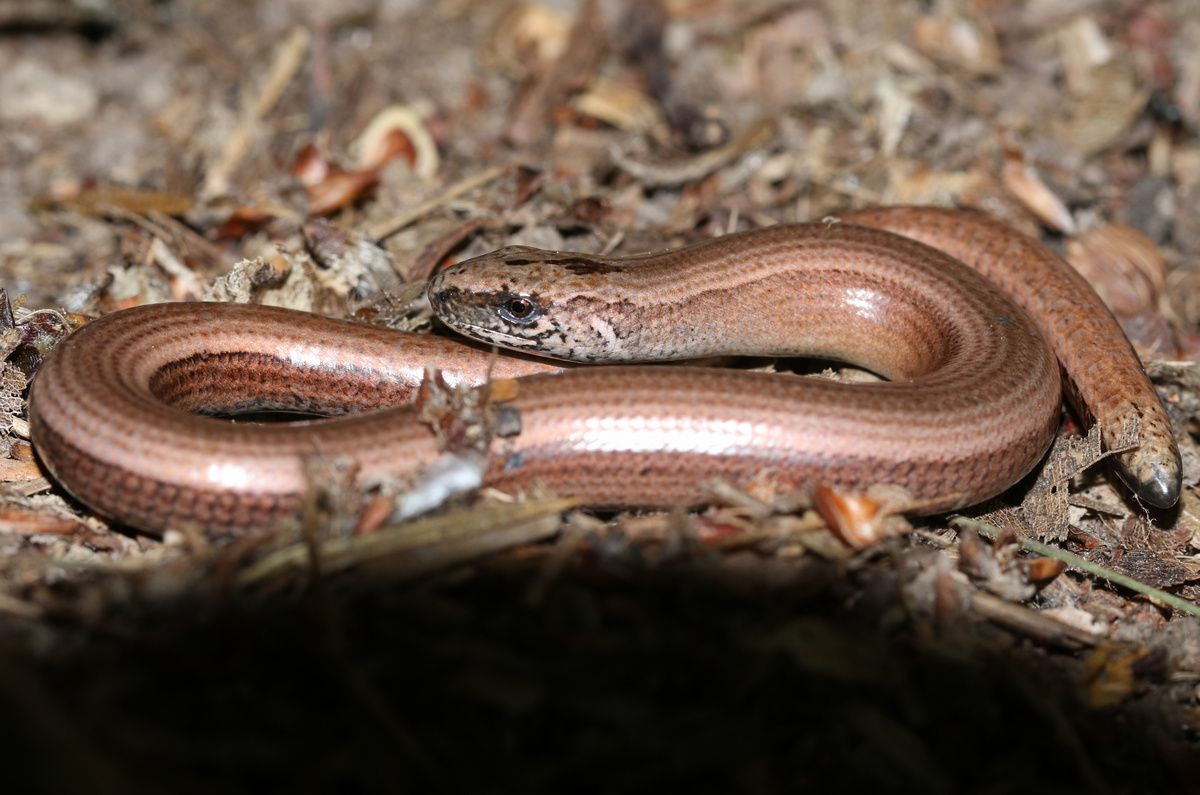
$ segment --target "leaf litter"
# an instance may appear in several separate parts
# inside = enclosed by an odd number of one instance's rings
[[[1005,530],[996,541],[958,520],[906,521],[886,508],[893,494],[779,494],[768,472],[746,493],[715,483],[706,511],[599,515],[550,495],[458,494],[440,511],[397,525],[388,519],[391,490],[359,495],[337,462],[312,461],[312,500],[296,523],[235,539],[210,539],[184,526],[153,539],[110,526],[52,487],[30,454],[15,355],[36,328],[52,337],[86,316],[151,301],[206,297],[274,304],[417,329],[430,321],[408,277],[517,241],[606,254],[651,250],[767,223],[821,218],[845,206],[898,202],[973,206],[1053,242],[1098,286],[1151,364],[1182,435],[1188,486],[1198,481],[1195,447],[1199,286],[1192,264],[1200,250],[1200,69],[1186,3],[863,3],[688,2],[543,4],[357,3],[353,11],[189,0],[162,4],[18,4],[0,10],[0,175],[21,200],[0,199],[0,287],[51,314],[16,312],[5,329],[0,424],[9,451],[0,464],[0,695],[32,760],[14,778],[58,776],[36,760],[67,758],[62,774],[132,786],[237,790],[249,780],[391,787],[647,789],[664,779],[763,791],[817,781],[884,788],[1052,785],[1149,791],[1196,780],[1200,627],[1182,610],[1105,575],[1128,576],[1176,600],[1196,601],[1200,503],[1189,488],[1176,511],[1145,512],[1109,479],[1095,435],[1063,434],[1036,478],[975,517]],[[461,406],[439,421],[471,440],[480,427]],[[1065,569],[1027,551],[1048,546],[1071,555]]]

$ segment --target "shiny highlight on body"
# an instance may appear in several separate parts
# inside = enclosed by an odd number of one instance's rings
[[[39,455],[58,481],[84,502],[127,524],[153,531],[189,524],[216,531],[259,527],[296,513],[305,490],[302,458],[312,455],[349,459],[363,482],[382,473],[407,477],[439,456],[432,436],[404,404],[427,363],[439,364],[453,381],[478,385],[489,377],[520,378],[512,406],[521,418],[520,434],[493,442],[485,483],[514,491],[539,479],[559,493],[580,495],[596,506],[693,505],[706,500],[705,481],[719,476],[744,486],[765,476],[781,488],[798,488],[815,479],[843,489],[885,483],[903,486],[929,513],[956,508],[999,494],[1028,472],[1043,454],[1058,425],[1061,369],[1080,414],[1097,422],[1110,445],[1132,421],[1140,430],[1141,445],[1118,456],[1117,470],[1140,498],[1154,505],[1171,505],[1179,492],[1179,459],[1162,406],[1118,326],[1086,283],[1046,246],[978,214],[926,208],[890,208],[844,215],[838,222],[766,228],[657,254],[615,259],[513,247],[446,270],[431,282],[430,299],[445,324],[486,342],[583,362],[692,358],[717,354],[811,355],[852,361],[895,381],[863,385],[713,368],[636,366],[572,368],[522,355],[494,357],[488,347],[427,335],[405,334],[266,307],[207,304],[156,305],[114,313],[84,327],[61,343],[34,380],[30,422]],[[195,415],[275,406],[350,415],[300,424],[253,425]],[[964,260],[998,289],[953,259]]]

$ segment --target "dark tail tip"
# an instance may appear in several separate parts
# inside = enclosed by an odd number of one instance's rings
[[[1123,479],[1141,501],[1156,508],[1164,509],[1174,506],[1178,501],[1182,486],[1182,475],[1180,465],[1172,466],[1156,461],[1145,463],[1137,472],[1127,471],[1123,466],[1118,469]]]

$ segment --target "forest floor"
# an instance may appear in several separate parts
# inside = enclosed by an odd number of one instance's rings
[[[881,792],[1160,792],[1200,790],[1200,508],[1194,428],[1200,322],[1200,7],[1195,0],[896,0],[656,0],[649,2],[450,0],[107,0],[0,0],[0,286],[17,306],[0,386],[0,758],[7,792],[520,791],[650,792],[664,788],[769,793],[830,787]],[[601,513],[542,494],[460,496],[439,515],[398,526],[368,522],[372,501],[338,491],[293,524],[226,539],[179,528],[154,536],[109,523],[59,489],[31,452],[23,383],[67,325],[129,306],[220,295],[403,327],[428,325],[418,286],[437,266],[509,245],[618,254],[646,252],[769,224],[822,219],[847,208],[891,204],[951,205],[982,210],[1058,249],[1105,297],[1158,382],[1182,441],[1186,490],[1178,508],[1147,514],[1065,426],[1053,460],[1089,466],[1053,495],[1034,477],[972,520],[924,519],[889,526],[866,544],[769,491],[717,489],[705,511]]]

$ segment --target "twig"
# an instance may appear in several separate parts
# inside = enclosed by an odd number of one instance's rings
[[[402,230],[419,219],[458,198],[500,177],[512,169],[512,165],[507,163],[490,167],[467,177],[448,187],[440,194],[415,206],[411,207],[380,223],[375,225],[367,231],[368,236],[379,242]]]
[[[423,574],[434,569],[453,565],[518,544],[539,540],[557,532],[559,524],[557,514],[578,505],[579,500],[561,499],[493,506],[470,512],[450,514],[382,529],[372,534],[322,540],[315,550],[303,544],[295,544],[276,551],[240,572],[234,582],[241,586],[249,586],[269,578],[305,567],[313,553],[320,557],[322,572],[327,576],[367,562],[386,567],[399,579]],[[539,522],[550,516],[554,520],[546,525]]]
[[[669,187],[699,180],[727,165],[748,152],[765,145],[774,137],[778,129],[777,123],[771,119],[760,119],[752,124],[723,146],[708,151],[681,164],[664,166],[642,163],[633,159],[618,147],[612,147],[609,151],[615,165],[633,176],[646,187]]]
[[[527,91],[520,97],[507,127],[507,138],[518,147],[527,147],[537,142],[545,134],[550,109],[565,100],[568,92],[585,87],[595,70],[606,43],[603,21],[596,0],[584,0],[573,24],[565,50],[547,69],[530,84]]]
[[[289,33],[283,45],[276,54],[263,87],[228,139],[222,152],[207,174],[201,193],[205,196],[221,195],[228,191],[230,179],[248,150],[258,123],[275,106],[286,87],[298,71],[308,50],[311,35],[306,28],[297,25]]]
[[[1025,549],[1058,561],[1163,603],[1192,616],[1200,617],[1200,607],[1194,603],[1152,587],[1139,581],[1061,549],[1026,537],[1019,537],[1021,545]],[[949,520],[952,526],[969,528],[995,539],[1002,533],[999,529],[992,526],[964,516],[952,516]]]
[[[406,282],[427,281],[439,265],[457,248],[483,228],[486,222],[481,218],[476,218],[464,224],[450,233],[427,245],[410,268],[406,276]]]
[[[973,588],[969,596],[971,605],[976,612],[995,623],[1029,636],[1067,648],[1094,647],[1104,640],[1102,636],[1072,626],[1026,606],[1013,603]]]
[[[534,607],[541,606],[550,587],[559,577],[572,557],[584,542],[585,530],[581,523],[572,524],[568,522],[524,595],[525,604]]]

